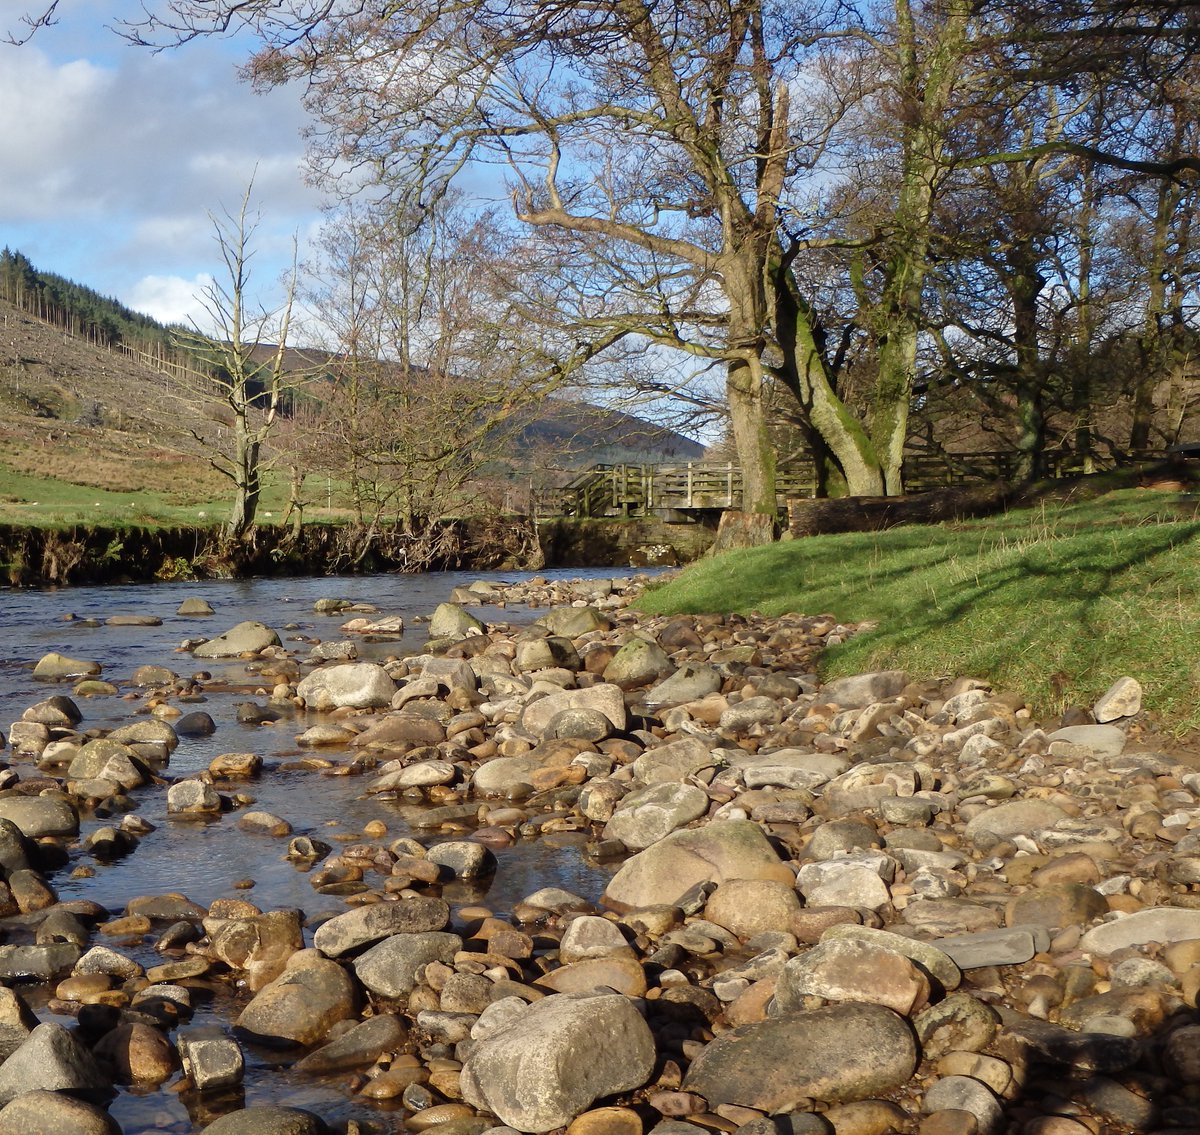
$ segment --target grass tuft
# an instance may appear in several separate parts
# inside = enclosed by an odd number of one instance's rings
[[[1130,674],[1144,684],[1146,707],[1162,726],[1180,735],[1200,730],[1200,669],[1195,646],[1200,637],[1200,501],[1190,495],[1124,490],[1082,503],[1057,502],[972,522],[807,538],[728,554],[690,567],[675,580],[647,593],[639,605],[648,612],[738,612],[831,614],[843,622],[877,622],[879,627],[825,653],[821,671],[830,677],[883,668],[904,668],[917,679],[971,675],[1022,693],[1041,713],[1060,712],[1067,704],[1088,705],[1118,677]]]

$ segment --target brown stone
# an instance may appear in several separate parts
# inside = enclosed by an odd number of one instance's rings
[[[643,1135],[643,1123],[637,1113],[627,1108],[617,1107],[605,1107],[592,1110],[584,1113],[571,1122],[567,1129],[566,1135]]]
[[[919,1135],[979,1135],[979,1122],[973,1113],[967,1111],[954,1109],[947,1109],[934,1112],[922,1118],[918,1129]]]
[[[801,904],[795,888],[785,883],[769,880],[731,879],[720,884],[709,898],[703,916],[745,941],[764,931],[788,931],[795,917],[801,914]]]
[[[758,1022],[766,1018],[768,1004],[774,995],[777,982],[775,978],[764,978],[752,984],[735,999],[726,1006],[725,1017],[729,1024],[735,1027]]]
[[[214,778],[222,780],[239,779],[249,779],[258,775],[261,770],[263,762],[260,755],[253,753],[227,753],[216,756],[209,764],[209,771]]]
[[[800,943],[813,944],[818,943],[825,931],[831,926],[848,924],[855,925],[861,924],[862,919],[857,910],[847,907],[818,907],[804,908],[792,916],[789,927],[790,931]]]
[[[536,986],[557,993],[583,992],[600,987],[608,987],[631,997],[640,997],[646,993],[647,987],[645,975],[641,965],[633,958],[612,956],[576,961],[549,972],[537,980]]]
[[[1101,872],[1094,859],[1089,855],[1082,853],[1071,853],[1052,859],[1049,863],[1033,872],[1030,881],[1034,886],[1040,888],[1053,885],[1071,883],[1087,885],[1093,885],[1101,881]]]
[[[444,1103],[435,1105],[417,1112],[407,1118],[404,1125],[412,1132],[436,1131],[444,1125],[455,1121],[473,1117],[476,1113],[467,1105],[459,1103]]]
[[[904,1129],[907,1123],[907,1115],[898,1105],[885,1100],[871,1099],[835,1105],[829,1108],[824,1114],[824,1119],[833,1126],[835,1135],[887,1135],[891,1132]]]
[[[96,1055],[111,1065],[117,1083],[160,1083],[169,1078],[178,1063],[177,1055],[169,1040],[156,1027],[138,1022],[118,1026],[99,1041],[95,1049]]]
[[[1058,928],[1090,922],[1108,912],[1109,907],[1105,897],[1091,887],[1080,883],[1069,882],[1040,887],[1010,899],[1005,912],[1005,923],[1009,926],[1032,924]]]

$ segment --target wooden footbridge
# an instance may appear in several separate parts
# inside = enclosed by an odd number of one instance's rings
[[[654,514],[670,520],[698,520],[705,515],[742,507],[742,471],[736,464],[728,462],[697,461],[653,464],[600,464],[578,473],[562,490],[562,514],[580,517],[636,517]],[[1006,482],[1014,479],[1018,457],[1010,451],[908,457],[904,464],[904,483],[909,494],[950,486]],[[787,510],[787,500],[815,496],[816,476],[811,462],[794,462],[781,465],[777,471],[777,499],[781,514]],[[1048,475],[1056,478],[1084,472],[1083,461],[1071,452],[1054,451],[1045,455]],[[1169,454],[1162,450],[1128,455],[1131,462],[1164,460]]]

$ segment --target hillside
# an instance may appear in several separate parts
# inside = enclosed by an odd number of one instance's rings
[[[184,398],[177,381],[124,355],[74,336],[0,301],[0,522],[75,522],[94,518],[97,522],[206,523],[223,508],[227,486],[190,433],[212,428],[213,408]],[[631,416],[575,402],[548,400],[524,427],[510,462],[515,467],[553,452],[556,465],[588,465],[595,461],[636,461],[699,456],[703,448],[688,439]],[[283,508],[287,494],[268,476],[265,509]]]
[[[192,505],[220,497],[222,485],[187,432],[189,415],[169,393],[169,379],[116,353],[69,335],[0,301],[0,519],[17,523],[53,495],[53,482],[61,482],[64,501],[72,496],[69,486],[110,494],[138,493],[153,485],[186,512],[171,519],[195,518]],[[124,516],[132,520],[149,520],[126,503]],[[103,500],[92,505],[104,509],[106,519],[114,519]]]

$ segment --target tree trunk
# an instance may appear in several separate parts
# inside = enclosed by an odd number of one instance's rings
[[[826,363],[814,329],[814,313],[802,295],[789,267],[778,256],[771,268],[774,286],[774,332],[784,359],[778,375],[796,399],[807,428],[819,435],[843,474],[850,495],[880,495],[883,490],[882,472],[872,444],[860,422],[835,392],[826,369]]]
[[[1044,387],[1042,362],[1038,334],[1038,298],[1045,285],[1045,281],[1036,268],[1032,247],[1023,246],[1009,260],[1017,265],[1007,281],[1013,311],[1017,374],[1016,381],[1018,428],[1016,443],[1017,461],[1016,474],[1019,481],[1032,482],[1045,474],[1045,421],[1042,397]]]
[[[1167,277],[1177,278],[1179,263],[1168,263],[1172,258],[1168,250],[1172,223],[1182,195],[1180,188],[1176,183],[1164,180],[1159,185],[1155,220],[1151,234],[1148,261],[1146,266],[1147,298],[1142,334],[1139,339],[1139,369],[1134,381],[1133,415],[1129,441],[1130,451],[1147,450],[1150,445],[1154,388],[1168,360],[1168,353],[1165,349],[1169,336],[1168,325],[1177,319],[1182,324],[1182,312],[1168,298]]]
[[[730,363],[727,380],[727,392],[731,425],[742,473],[742,511],[775,517],[777,511],[774,450],[768,434],[764,400],[764,385],[761,369],[758,364],[738,360]]]
[[[244,420],[239,416],[235,421],[235,444],[233,478],[234,482],[234,498],[227,527],[228,534],[235,539],[241,539],[254,525],[261,488],[259,464],[261,443],[250,433]]]
[[[967,0],[949,0],[931,43],[925,47],[909,0],[895,0],[900,94],[906,117],[901,126],[902,162],[898,194],[892,220],[892,246],[882,290],[876,309],[866,319],[875,331],[879,352],[870,435],[887,495],[902,494],[902,463],[921,323],[922,295],[927,272],[934,203],[946,168],[944,152],[947,113],[962,69],[971,6]]]
[[[721,513],[717,535],[709,554],[719,554],[733,549],[760,546],[772,543],[775,538],[775,518],[764,513],[752,513],[736,510],[727,510]]]

